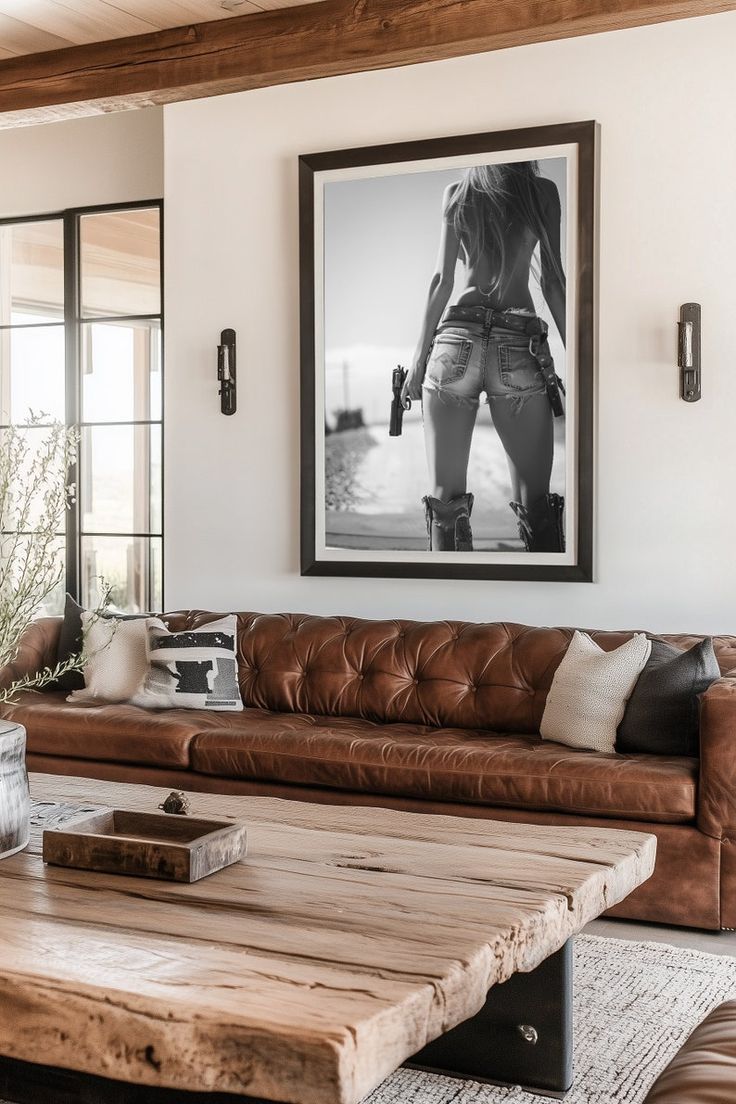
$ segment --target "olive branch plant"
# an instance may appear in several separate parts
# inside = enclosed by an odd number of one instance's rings
[[[56,553],[66,513],[75,501],[76,486],[67,479],[76,461],[79,431],[58,421],[47,422],[44,415],[31,413],[24,424],[5,427],[0,432],[0,668],[11,665],[18,656],[25,630],[42,611],[45,602],[63,579],[64,567]],[[33,673],[24,674],[0,690],[0,705],[11,703],[21,691],[44,689],[68,671],[82,671],[89,657],[84,641],[81,651],[66,660]],[[100,601],[86,625],[86,631],[109,605],[110,589],[102,581]]]

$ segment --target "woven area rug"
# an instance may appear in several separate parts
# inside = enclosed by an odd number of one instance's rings
[[[654,942],[638,942],[583,935],[575,940],[574,992],[575,1082],[564,1104],[640,1104],[653,1081],[693,1029],[711,1009],[725,1000],[736,998],[736,958],[694,951]],[[368,1096],[364,1104],[541,1104],[542,1098],[515,1088],[502,1088],[401,1069]]]
[[[583,935],[575,940],[574,999],[575,1037],[575,1083],[564,1104],[641,1104],[649,1087],[692,1030],[712,1008],[724,1000],[736,998],[736,957],[714,955],[653,942],[638,942]],[[501,1088],[403,1069],[396,1072],[368,1097],[363,1104],[541,1104],[542,1098],[515,1088]]]

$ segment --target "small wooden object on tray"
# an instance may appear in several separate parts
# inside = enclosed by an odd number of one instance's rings
[[[226,821],[160,813],[145,813],[113,808],[102,808],[69,821],[60,828],[43,831],[43,860],[51,864],[88,870],[192,883],[239,860],[246,854],[246,827]]]

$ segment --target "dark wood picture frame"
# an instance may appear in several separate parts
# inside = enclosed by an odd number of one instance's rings
[[[594,120],[310,154],[299,158],[301,427],[301,574],[334,576],[483,579],[592,582],[594,567],[594,420],[597,359],[597,259],[599,159],[600,127]],[[577,508],[576,563],[559,564],[524,563],[520,552],[520,563],[456,562],[422,561],[418,552],[416,562],[320,559],[316,548],[316,385],[317,379],[315,309],[315,175],[324,171],[525,149],[570,145],[577,146],[576,279],[566,292],[575,304],[577,372],[576,497]]]

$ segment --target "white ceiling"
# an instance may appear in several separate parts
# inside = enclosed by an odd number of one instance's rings
[[[26,54],[157,31],[161,29],[214,20],[310,2],[310,0],[0,0],[0,59]]]

